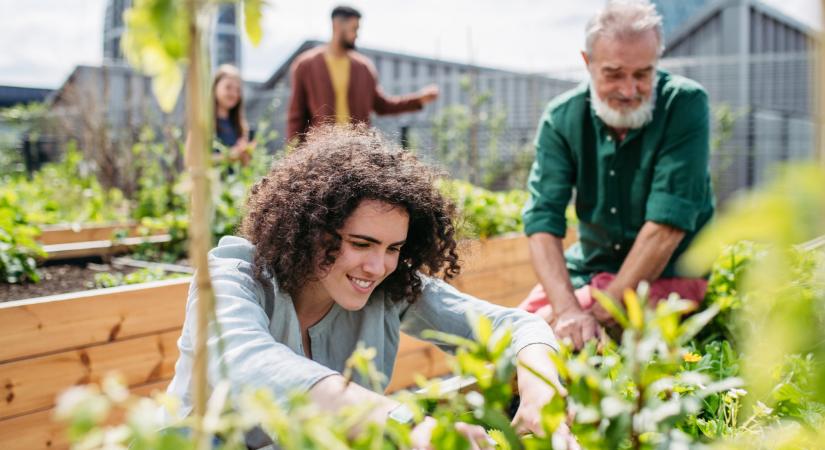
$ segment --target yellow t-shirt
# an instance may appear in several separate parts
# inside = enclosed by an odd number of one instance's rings
[[[335,120],[337,124],[346,124],[350,122],[350,116],[348,102],[348,90],[350,74],[350,61],[348,56],[339,57],[335,57],[326,52],[325,59],[329,72],[335,96]]]

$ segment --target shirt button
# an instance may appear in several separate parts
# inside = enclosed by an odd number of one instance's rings
[[[607,138],[608,141],[612,141],[613,140],[612,136],[608,135]]]
[[[612,176],[610,177],[615,176],[615,172],[614,170],[610,170],[609,173],[609,175]]]
[[[615,207],[611,207],[610,210],[611,214],[616,214],[617,212],[617,208]]]
[[[621,245],[617,243],[617,244],[614,245],[614,250],[619,251],[621,249]]]

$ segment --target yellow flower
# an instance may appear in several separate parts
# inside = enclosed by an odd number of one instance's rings
[[[688,352],[683,355],[683,360],[690,363],[697,362],[701,360],[701,356],[695,353],[689,352]]]

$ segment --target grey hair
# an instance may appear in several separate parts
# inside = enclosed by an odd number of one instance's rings
[[[609,0],[604,8],[588,21],[586,28],[586,53],[592,56],[593,47],[598,37],[605,37],[619,39],[633,38],[654,29],[659,42],[659,51],[657,55],[661,56],[665,48],[664,44],[662,24],[662,17],[657,12],[655,6],[647,0]]]

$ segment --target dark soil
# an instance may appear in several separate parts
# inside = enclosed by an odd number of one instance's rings
[[[107,272],[114,273],[119,272],[125,275],[136,270],[135,268],[121,267],[115,269],[107,265],[83,263],[48,265],[38,268],[41,278],[40,282],[36,283],[12,284],[0,283],[0,302],[25,299],[50,295],[76,292],[94,288],[94,277],[96,273]]]

